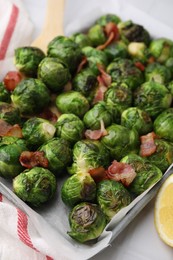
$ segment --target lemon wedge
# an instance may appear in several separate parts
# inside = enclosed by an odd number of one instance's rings
[[[156,197],[155,205],[154,218],[155,226],[158,234],[163,241],[164,242],[168,245],[172,247],[173,247],[173,173],[171,173],[171,174],[162,185]]]

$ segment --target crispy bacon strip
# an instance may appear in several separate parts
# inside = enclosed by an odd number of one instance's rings
[[[38,166],[46,168],[48,168],[48,159],[44,157],[44,152],[40,151],[31,152],[29,151],[25,151],[21,153],[19,160],[22,166],[24,166],[26,168],[30,169],[34,167]]]
[[[13,91],[18,84],[22,79],[22,76],[19,72],[15,71],[9,71],[6,75],[3,80],[5,87],[8,91]]]
[[[129,186],[136,176],[136,173],[130,164],[123,163],[121,162],[117,162],[115,159],[109,167],[108,166],[107,175],[108,179],[111,179],[120,182],[125,186]]]
[[[84,56],[82,59],[82,60],[78,66],[77,70],[77,74],[78,73],[81,71],[88,61],[87,62],[87,57]]]
[[[97,183],[103,180],[108,179],[107,175],[106,174],[106,169],[105,171],[104,166],[103,168],[102,166],[97,168],[91,169],[90,168],[89,173],[96,183]]]
[[[2,119],[0,119],[0,136],[11,136],[20,138],[24,137],[22,135],[22,130],[20,126],[18,124],[12,125],[8,123]]]
[[[107,135],[108,133],[105,128],[103,120],[100,120],[100,129],[96,130],[92,130],[88,129],[85,131],[85,136],[87,139],[96,140],[100,139],[101,137]]]
[[[104,29],[106,36],[107,34],[107,39],[105,43],[101,45],[97,46],[97,49],[101,50],[105,49],[108,45],[114,41],[118,40],[119,38],[119,32],[118,28],[116,24],[112,22],[111,22],[107,23],[107,24]]]
[[[139,61],[135,62],[134,64],[139,70],[144,71],[145,70],[145,66]]]
[[[52,112],[49,108],[45,108],[38,116],[44,119],[48,120],[53,123],[56,123],[58,118],[56,114]]]
[[[142,136],[140,138],[141,142],[140,151],[140,155],[143,157],[149,156],[153,154],[153,152],[154,154],[157,148],[155,144],[154,139],[157,138],[156,134],[154,132],[152,132]]]
[[[111,85],[112,81],[111,76],[105,72],[105,71],[102,65],[98,64],[97,66],[99,71],[100,71],[101,74],[97,77],[98,82],[103,85],[107,87],[109,87]]]

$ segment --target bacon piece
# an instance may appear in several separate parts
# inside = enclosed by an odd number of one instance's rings
[[[98,64],[97,66],[99,71],[100,71],[101,75],[98,76],[97,79],[99,83],[107,87],[109,87],[111,85],[112,81],[111,76],[105,72],[105,71],[102,65]]]
[[[103,85],[99,85],[96,91],[95,96],[92,102],[92,106],[93,105],[99,102],[99,101],[103,101],[104,99],[104,93],[106,92],[107,88],[107,87]]]
[[[22,76],[19,72],[15,71],[9,71],[6,75],[3,80],[5,87],[8,91],[13,91],[18,84],[22,79]]]
[[[116,24],[112,22],[108,22],[110,23],[107,23],[104,29],[106,36],[107,34],[107,39],[105,43],[101,45],[97,46],[98,51],[99,50],[102,50],[106,48],[108,45],[114,41],[118,40],[119,38],[119,32],[118,28]]]
[[[82,60],[78,66],[77,70],[77,74],[78,73],[81,71],[88,61],[87,62],[87,57],[84,56],[82,59]]]
[[[157,138],[156,134],[153,132],[152,132],[142,136],[140,138],[141,142],[140,151],[140,155],[143,157],[152,155],[154,152],[155,154],[155,152],[157,148],[154,142],[154,139]]]
[[[87,139],[96,140],[100,139],[101,137],[107,135],[108,133],[106,129],[105,128],[103,120],[100,120],[100,129],[96,130],[92,130],[88,129],[85,131],[85,136]]]
[[[12,125],[8,123],[2,119],[0,119],[0,136],[11,136],[15,137],[22,138],[22,130],[20,126],[18,124]]]
[[[38,116],[44,119],[48,120],[53,123],[56,123],[58,118],[59,117],[48,108],[45,108]]]
[[[155,61],[155,57],[151,56],[150,58],[149,56],[148,63],[149,64],[156,62]]]
[[[136,176],[136,173],[130,164],[123,163],[121,162],[117,162],[115,159],[109,167],[108,166],[107,175],[108,179],[111,179],[120,182],[125,186],[129,186]]]
[[[48,168],[48,159],[44,157],[44,152],[40,151],[31,152],[29,151],[25,151],[21,153],[19,160],[22,166],[24,166],[26,168],[30,169],[34,167],[38,166],[46,168]]]
[[[106,169],[105,171],[104,166],[103,168],[102,166],[97,168],[91,169],[90,168],[89,173],[96,183],[100,182],[100,181],[108,179],[107,175],[106,174]]]
[[[140,62],[138,61],[133,64],[140,70],[143,71],[145,70],[145,66]]]

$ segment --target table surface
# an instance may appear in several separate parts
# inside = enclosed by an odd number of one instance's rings
[[[112,260],[162,260],[173,260],[173,250],[162,242],[158,236],[155,229],[154,222],[154,204],[155,200],[153,199],[140,213],[122,233],[116,238],[109,247],[92,258],[92,260],[103,260],[107,259]],[[173,5],[173,0],[158,0],[160,1],[152,0],[139,1],[135,0],[128,0],[128,2],[133,4],[140,9],[145,11],[152,16],[157,19],[173,28],[173,21],[172,17]],[[46,0],[23,0],[23,2],[35,27],[34,28],[33,39],[38,35],[42,27],[44,19],[46,3]]]

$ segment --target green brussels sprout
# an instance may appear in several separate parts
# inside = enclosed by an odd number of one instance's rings
[[[85,139],[86,140],[81,140],[75,143],[74,147],[73,148],[73,163],[71,167],[68,167],[68,172],[71,174],[75,174],[79,172],[85,173],[89,173],[89,171],[96,168],[103,167],[105,168],[109,166],[110,162],[110,156],[108,151],[105,147],[101,142],[97,140],[93,140]]]
[[[70,80],[71,76],[68,68],[66,64],[59,59],[58,58],[46,57],[40,63],[38,69],[38,78],[42,80],[51,91],[56,92],[61,91],[66,83]]]
[[[55,126],[50,123],[49,121],[42,118],[34,117],[33,117],[29,119],[23,124],[22,132],[23,136],[23,138],[26,140],[27,146],[31,148],[32,149],[36,149],[40,146],[45,142],[53,138],[56,130]]]
[[[104,50],[104,53],[105,51],[107,57],[108,57],[109,62],[112,62],[113,59],[118,58],[126,58],[128,56],[128,52],[127,45],[122,41],[117,41],[115,42],[114,42],[108,45]]]
[[[21,123],[21,119],[19,109],[14,107],[13,105],[5,102],[0,102],[0,119],[2,119],[8,123],[12,125],[16,124],[20,124]]]
[[[0,82],[0,102],[5,102],[10,103],[10,93],[5,87],[4,83],[2,82]]]
[[[82,57],[82,53],[81,50],[78,45],[74,41],[67,37],[63,36],[56,36],[48,45],[48,56],[52,57],[56,57],[63,61],[69,68],[71,74],[75,73],[78,66],[81,61]]]
[[[121,125],[131,129],[133,128],[134,129],[138,132],[139,136],[144,135],[152,131],[153,127],[153,123],[151,117],[145,111],[140,109],[136,107],[130,107],[123,111],[123,112],[121,115]]]
[[[154,142],[156,146],[156,150],[155,153],[154,153],[149,156],[147,156],[147,160],[149,161],[156,166],[164,173],[173,162],[173,143],[171,143],[162,139],[155,139]]]
[[[136,176],[130,185],[129,184],[128,190],[136,195],[140,195],[142,193],[146,190],[153,185],[162,178],[162,173],[160,169],[150,162],[147,161],[140,157],[139,155],[135,154],[130,154],[121,159],[121,162],[126,163],[131,165],[135,171],[137,175]]]
[[[0,176],[2,176],[4,178],[12,178],[16,176],[22,172],[24,168],[22,166],[19,161],[20,154],[24,151],[28,150],[26,146],[26,144],[24,140],[16,137],[1,137],[0,144]]]
[[[60,112],[65,113],[72,113],[76,115],[81,118],[82,118],[85,113],[89,110],[89,105],[88,101],[85,96],[80,93],[81,92],[74,91],[70,91],[68,92],[64,92],[57,96],[56,101],[56,105]]]
[[[91,68],[91,69],[95,75],[97,75],[101,72],[98,69],[98,65],[102,65],[104,67],[108,65],[108,60],[106,54],[102,51],[89,46],[87,46],[82,49],[83,54],[86,56],[88,64],[88,67]]]
[[[128,44],[128,52],[131,57],[132,58],[140,61],[145,63],[146,62],[149,55],[147,47],[145,43],[141,42],[132,42]]]
[[[36,47],[26,46],[28,47],[20,47],[16,49],[15,50],[14,63],[16,67],[20,72],[29,77],[35,77],[37,76],[37,72],[38,66],[41,61],[45,56],[45,55],[42,50]]]
[[[68,206],[72,207],[81,202],[92,202],[95,200],[96,196],[96,184],[90,174],[88,173],[82,174],[84,173],[77,173],[66,179],[62,186],[61,191],[61,197],[63,202]]]
[[[120,33],[121,36],[124,41],[129,42],[142,42],[146,44],[148,46],[150,42],[150,36],[147,30],[142,26],[138,24],[133,23],[131,20],[127,20],[129,21],[121,22],[118,25],[118,26]]]
[[[164,63],[169,59],[167,58],[173,57],[173,41],[169,40],[171,39],[162,38],[158,38],[160,39],[155,39],[151,41],[149,48],[151,55],[153,55],[157,62],[158,61],[160,63]]]
[[[166,86],[168,90],[169,90],[172,95],[173,98],[173,80],[169,82]]]
[[[163,111],[171,106],[172,99],[172,95],[164,85],[154,81],[144,82],[140,87],[139,86],[136,90],[134,94],[134,105],[139,108],[146,111],[152,118],[156,117]]]
[[[168,58],[164,64],[169,70],[170,71],[172,76],[173,76],[173,57],[169,57],[171,58]]]
[[[33,167],[35,168],[25,170],[15,177],[13,181],[13,190],[14,192],[18,197],[32,206],[38,207],[52,198],[55,194],[57,188],[56,179],[53,173],[46,169],[39,167]]]
[[[106,130],[108,134],[107,135],[102,137],[101,139],[101,143],[109,150],[111,155],[113,159],[119,160],[123,157],[129,153],[135,153],[138,151],[139,145],[139,137],[137,131],[134,129],[129,129],[123,126],[116,124],[112,124],[112,125],[106,128]]]
[[[100,129],[100,123],[102,119],[104,123],[105,128],[106,127],[112,124],[115,120],[117,113],[117,111],[103,101],[101,101],[96,104],[88,111],[86,113],[83,118],[83,121],[86,126],[86,128],[94,130],[99,129]]]
[[[46,86],[41,80],[37,79],[30,78],[21,81],[14,90],[11,96],[12,101],[14,105],[14,106],[18,108],[21,114],[26,115],[30,115],[39,112],[49,104],[50,98],[49,92]]]
[[[96,20],[96,24],[98,24],[102,26],[105,26],[107,23],[112,22],[116,24],[119,24],[117,23],[121,22],[121,18],[118,16],[114,14],[107,14],[100,17],[100,18]]]
[[[91,46],[92,44],[87,34],[81,33],[75,33],[69,38],[71,39],[81,48],[83,48],[87,46]]]
[[[169,82],[171,78],[171,71],[165,66],[157,62],[155,62],[150,64],[146,67],[145,72],[145,80],[148,81],[154,80],[155,81],[161,84],[163,84]]]
[[[97,188],[97,200],[103,212],[106,216],[109,221],[118,211],[119,211],[126,206],[129,205],[132,199],[130,194],[126,188],[119,182],[117,182],[113,180],[104,180],[100,182],[99,181]]]
[[[107,38],[104,32],[104,30],[102,26],[98,24],[95,25],[91,27],[90,28],[88,32],[88,36],[91,42],[92,42],[92,46],[96,47],[105,43]]]
[[[82,202],[74,207],[70,213],[69,216],[69,222],[71,230],[71,231],[67,232],[68,235],[74,239],[81,243],[84,243],[91,240],[97,239],[102,233],[107,223],[105,215],[103,213],[98,205],[87,202]]]
[[[84,134],[84,124],[82,120],[77,116],[73,114],[62,114],[58,119],[58,120],[55,125],[56,131],[56,136],[60,137],[68,141],[69,141],[69,143],[73,144],[78,141],[82,139]]]
[[[120,58],[116,58],[108,65],[107,69],[107,73],[111,75],[112,81],[118,83],[122,82],[125,83],[129,86],[129,88],[133,90],[139,86],[144,81],[142,72],[133,64],[132,60],[125,58],[127,59]]]
[[[72,152],[68,142],[62,138],[54,137],[42,145],[39,149],[39,151],[43,151],[44,152],[44,156],[48,159],[48,169],[52,172],[57,176],[59,176],[65,171],[67,166],[71,163],[72,157]]]

